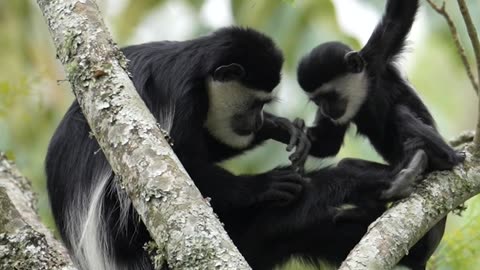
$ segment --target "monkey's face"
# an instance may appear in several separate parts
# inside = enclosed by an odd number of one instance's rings
[[[367,95],[368,85],[366,75],[363,73],[350,74],[346,74],[338,77],[328,82],[323,84],[311,93],[308,93],[309,98],[319,107],[319,111],[326,117],[339,124],[345,124],[350,121],[356,114],[364,102]]]
[[[309,98],[319,106],[319,110],[324,116],[329,118],[339,124],[344,124],[350,121],[356,114],[366,98],[368,86],[366,74],[364,71],[364,62],[360,55],[344,44],[336,42],[329,42],[321,45],[312,50],[313,51],[302,59],[297,70],[298,80],[302,88],[306,91]]]
[[[212,78],[207,82],[209,105],[205,126],[211,135],[221,142],[234,148],[242,149],[248,147],[254,139],[255,134],[263,125],[263,111],[264,105],[272,101],[273,97],[271,92],[248,87],[241,82],[242,70],[241,66],[237,64],[231,64],[231,65],[219,67]],[[228,72],[232,69],[232,73]]]

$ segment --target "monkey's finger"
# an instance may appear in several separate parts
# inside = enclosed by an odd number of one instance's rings
[[[292,196],[290,193],[276,190],[271,190],[273,191],[268,191],[262,194],[259,198],[260,202],[266,203],[270,203],[276,206],[282,206],[287,204],[294,200],[295,196]]]
[[[272,186],[276,184],[277,183],[285,183],[297,185],[301,185],[303,186],[306,182],[306,180],[298,173],[293,169],[288,172],[288,173],[281,175],[277,175],[274,182],[271,183]]]
[[[308,154],[303,154],[294,162],[292,162],[292,166],[296,168],[297,172],[300,174],[304,174],[305,168],[305,164],[308,158]]]
[[[297,150],[293,154],[289,156],[289,160],[291,161],[292,165],[292,167],[296,168],[300,167],[305,160],[303,160],[303,158],[304,154]]]
[[[303,131],[306,125],[305,126],[305,122],[304,120],[300,118],[296,118],[295,120],[294,118],[293,124],[298,128]]]
[[[287,166],[289,167],[278,168],[271,171],[268,174],[272,176],[272,180],[273,179],[276,181],[281,181],[285,179],[296,178],[301,178],[301,176],[294,172],[293,168],[291,166]]]
[[[466,153],[462,151],[458,152],[456,154],[457,159],[459,163],[464,161],[466,158]]]
[[[289,172],[289,174],[284,174],[277,178],[275,182],[291,182],[303,184],[305,183],[305,181],[304,177],[295,171],[293,167]]]
[[[293,163],[292,164],[297,162],[302,154],[303,154],[305,146],[304,147],[304,143],[302,143],[302,140],[299,140],[298,145],[297,143],[296,148],[294,152],[289,156],[289,160]]]
[[[310,151],[311,145],[310,141],[304,135],[304,138],[300,139],[298,144],[296,150],[289,158],[292,163],[293,166],[303,166],[305,163],[308,157]]]
[[[303,187],[304,186],[300,183],[290,182],[279,182],[281,183],[276,183],[271,186],[271,188],[276,190],[289,193],[293,195],[297,194],[302,191]]]
[[[284,118],[277,118],[275,121],[275,125],[281,128],[286,130],[289,134],[290,135],[290,139],[286,149],[289,152],[296,146],[298,138],[301,134],[299,130],[288,119]]]
[[[297,146],[297,143],[301,134],[301,131],[296,128],[292,126],[290,126],[289,129],[290,136],[290,140],[288,145],[286,149],[289,152],[295,147]]]

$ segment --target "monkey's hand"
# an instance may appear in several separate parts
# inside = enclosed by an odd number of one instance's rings
[[[288,119],[279,117],[274,118],[270,119],[275,126],[288,132],[290,137],[286,150],[290,152],[295,147],[295,151],[288,157],[292,163],[292,167],[299,171],[299,172],[303,172],[305,163],[310,151],[311,145],[310,141],[305,131],[305,123],[303,119],[297,118],[292,122]]]
[[[257,203],[268,206],[279,207],[287,205],[298,199],[302,192],[307,181],[298,173],[290,168],[278,168],[261,175],[259,181],[262,181],[261,186],[262,190],[257,197]]]

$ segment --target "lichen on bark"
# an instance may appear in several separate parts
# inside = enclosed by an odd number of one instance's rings
[[[352,251],[342,264],[339,270],[352,270],[391,269],[425,233],[450,212],[470,198],[480,193],[480,160],[472,153],[473,147],[473,133],[466,133],[454,140],[466,154],[466,160],[451,171],[439,171],[430,173],[418,186],[412,195],[398,202],[378,219],[370,225],[367,233]]]
[[[97,141],[115,173],[118,177],[119,183],[129,196],[133,205],[148,229],[171,269],[251,269],[231,241],[210,207],[203,198],[174,153],[155,119],[148,110],[136,91],[125,69],[127,61],[111,38],[102,20],[95,2],[90,0],[36,0],[47,21],[58,53],[58,57],[64,66],[76,97]]]
[[[0,153],[0,211],[2,214],[0,216],[0,269],[34,270],[71,270],[75,269],[62,245],[56,241],[48,230],[41,223],[35,209],[36,200],[29,181],[21,175],[14,165],[6,159],[4,155]]]

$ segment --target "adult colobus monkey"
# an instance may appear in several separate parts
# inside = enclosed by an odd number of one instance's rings
[[[283,56],[269,37],[250,29],[236,28],[225,28],[204,37],[182,42],[156,42],[127,47],[123,51],[129,60],[129,67],[135,87],[161,126],[168,131],[174,143],[173,149],[203,195],[212,199],[211,204],[220,217],[233,213],[238,209],[247,209],[255,205],[284,205],[294,200],[302,189],[303,182],[300,176],[292,170],[275,170],[258,175],[236,176],[214,164],[252,148],[270,138],[290,143],[289,147],[297,146],[293,162],[300,163],[308,153],[302,155],[309,143],[302,131],[288,121],[263,112],[264,105],[274,99],[272,92],[279,82]],[[123,269],[150,269],[150,264],[142,246],[149,239],[149,235],[132,208],[130,201],[114,181],[114,175],[95,139],[90,136],[90,129],[76,100],[68,110],[51,140],[46,159],[46,170],[50,200],[55,220],[63,239],[79,267],[84,270]]]
[[[334,155],[339,151],[347,128],[352,123],[356,124],[358,133],[367,137],[380,155],[392,166],[396,166],[406,160],[418,149],[423,149],[428,157],[428,171],[435,170],[450,169],[464,160],[464,154],[457,152],[446,143],[436,129],[434,120],[426,107],[415,91],[402,76],[394,61],[399,57],[405,46],[405,41],[415,19],[419,4],[417,0],[388,0],[384,14],[365,46],[358,52],[353,51],[349,46],[339,42],[330,42],[319,45],[301,60],[297,70],[299,83],[309,96],[319,107],[314,125],[308,129],[308,135],[312,142],[311,154],[318,157]],[[445,219],[436,227],[443,232]],[[442,232],[437,239],[441,240]]]

